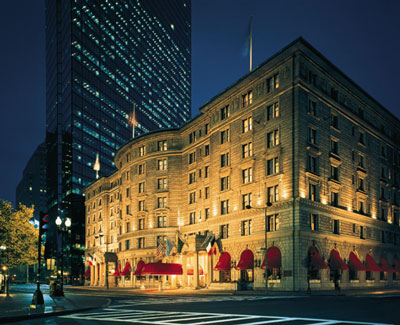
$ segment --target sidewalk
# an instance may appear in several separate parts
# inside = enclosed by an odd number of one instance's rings
[[[14,322],[28,319],[53,316],[67,314],[74,312],[83,311],[91,309],[104,307],[110,304],[111,300],[107,298],[94,296],[89,299],[86,297],[73,296],[69,297],[68,292],[65,292],[65,297],[50,297],[46,290],[42,290],[45,305],[44,308],[32,309],[30,307],[32,300],[33,293],[12,292],[12,286],[10,289],[10,296],[8,297],[4,294],[0,294],[0,323]]]

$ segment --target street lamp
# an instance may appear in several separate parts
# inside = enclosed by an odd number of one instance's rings
[[[268,290],[268,275],[267,256],[267,240],[268,224],[268,220],[267,209],[272,206],[272,202],[268,201],[265,207],[252,207],[251,205],[247,205],[246,208],[247,209],[260,209],[264,210],[265,224],[265,277],[266,283],[265,288],[267,292]]]
[[[64,294],[63,289],[64,275],[63,268],[64,264],[63,262],[64,244],[64,233],[68,231],[68,229],[71,225],[71,220],[70,218],[66,218],[65,222],[64,220],[64,226],[66,227],[61,227],[62,223],[62,219],[58,215],[55,221],[55,222],[57,226],[58,230],[61,235],[61,275],[60,292],[57,293],[61,296],[65,295]],[[59,279],[59,274],[57,271],[57,276]]]
[[[108,245],[107,236],[106,238],[103,232],[100,232],[99,234],[100,240],[101,242],[101,238],[105,237],[105,241],[104,244],[106,245],[104,257],[105,261],[105,281],[107,290],[109,289],[108,274],[108,261],[107,257],[108,249]]]

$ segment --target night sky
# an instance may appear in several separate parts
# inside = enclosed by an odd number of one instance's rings
[[[253,67],[257,66],[301,35],[349,77],[400,119],[400,108],[398,98],[398,77],[400,73],[400,17],[400,1],[352,0],[320,1],[296,0],[289,1],[249,0],[192,0],[192,116],[199,114],[197,109],[249,71],[248,57],[243,56],[243,48],[249,23],[249,17],[253,15]],[[15,202],[15,189],[22,176],[22,171],[36,147],[44,140],[45,130],[45,45],[44,22],[44,0],[19,0],[15,1],[2,1],[0,15],[1,46],[0,57],[0,106],[1,110],[0,131],[0,198]]]

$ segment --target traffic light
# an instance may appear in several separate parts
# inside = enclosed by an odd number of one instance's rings
[[[48,213],[45,213],[41,211],[40,213],[39,228],[39,237],[41,238],[44,233],[48,230],[48,221],[49,223],[48,217]]]

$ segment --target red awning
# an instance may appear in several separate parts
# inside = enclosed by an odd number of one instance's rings
[[[137,265],[135,271],[133,275],[136,276],[141,276],[142,270],[145,264],[146,263],[142,260],[140,260]]]
[[[384,270],[377,264],[373,258],[373,257],[368,254],[366,256],[366,266],[368,271],[376,272],[380,272]]]
[[[348,270],[349,268],[344,262],[340,256],[339,252],[335,249],[332,249],[330,255],[329,266],[331,270]]]
[[[219,271],[230,271],[231,267],[231,257],[229,253],[227,252],[225,252],[221,254],[221,255],[218,262],[214,268],[214,270]]]
[[[397,272],[400,272],[400,261],[398,259],[394,258],[393,261],[394,270]]]
[[[236,267],[236,269],[241,270],[253,269],[254,267],[254,255],[251,250],[247,249],[242,252],[242,253],[239,261]]]
[[[187,275],[194,275],[194,270],[192,266],[190,265],[187,269]],[[204,275],[204,272],[202,266],[199,265],[199,275]]]
[[[322,258],[319,253],[317,248],[314,246],[310,246],[308,251],[309,263],[309,268],[317,270],[323,269],[327,269],[329,267],[328,266]]]
[[[83,273],[83,278],[89,278],[90,276],[90,268],[89,266],[84,274]]]
[[[366,271],[367,269],[367,268],[359,259],[355,253],[351,252],[350,251],[349,260],[349,267],[354,271]]]
[[[130,264],[128,261],[125,265],[125,266],[122,272],[121,271],[121,276],[130,276]]]
[[[380,264],[384,272],[395,272],[395,271],[392,267],[384,257],[381,257],[380,262]]]
[[[142,270],[142,275],[146,274],[157,275],[179,275],[183,274],[182,266],[181,264],[169,263],[163,263],[159,261],[160,262],[154,263],[149,263],[145,264]]]
[[[271,246],[267,251],[267,268],[269,269],[280,268],[281,266],[281,253],[278,247],[274,246]],[[265,269],[265,257],[261,266],[262,269]]]
[[[119,266],[113,274],[114,277],[117,277],[121,276],[120,270],[121,266],[120,264]]]

